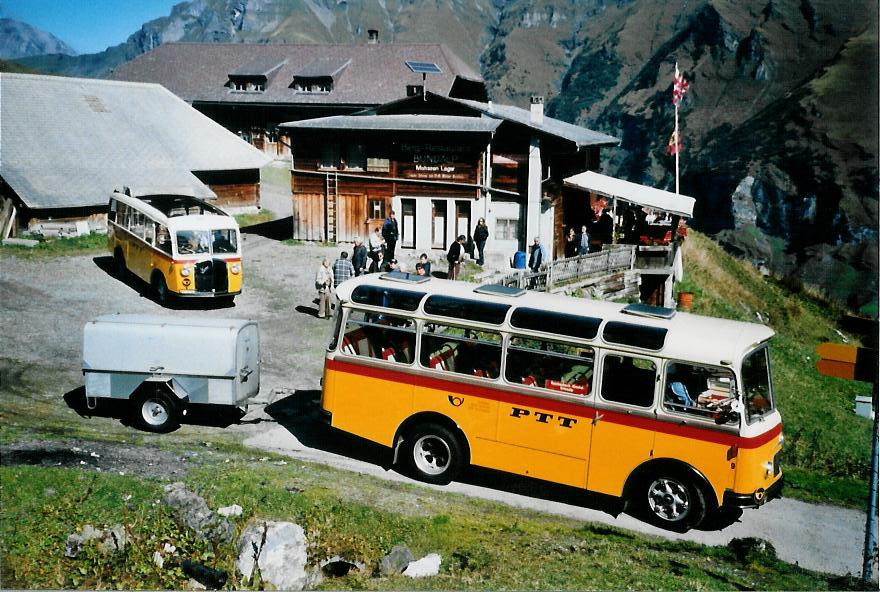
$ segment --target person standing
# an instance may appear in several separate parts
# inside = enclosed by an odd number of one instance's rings
[[[578,254],[578,237],[575,232],[573,227],[569,229],[565,241],[565,257],[567,258],[572,257]]]
[[[380,270],[380,265],[379,261],[382,256],[383,242],[380,232],[382,228],[377,226],[374,231],[370,236],[369,241],[369,253],[368,255],[371,261],[368,273],[374,273]]]
[[[586,224],[581,226],[581,231],[578,235],[577,240],[577,255],[584,255],[588,253],[590,248],[590,238]]]
[[[546,250],[539,237],[535,236],[529,263],[529,267],[531,271],[535,272],[539,271],[542,265],[548,263]]]
[[[478,255],[476,263],[481,266],[484,265],[485,260],[484,255],[484,250],[489,234],[489,230],[486,224],[485,219],[481,217],[478,221],[477,225],[474,230],[473,237]]]
[[[385,242],[386,248],[385,255],[385,259],[389,261],[395,259],[395,250],[399,235],[398,223],[397,222],[394,210],[391,210],[389,216],[384,221],[382,229],[382,236]]]
[[[458,279],[462,257],[464,251],[463,246],[466,240],[465,235],[459,235],[455,241],[450,246],[447,255],[448,266],[447,279],[454,280]]]
[[[352,263],[348,258],[348,254],[346,251],[342,251],[339,259],[336,260],[333,265],[333,278],[334,286],[338,287],[340,285],[345,281],[355,276],[356,271]]]
[[[316,273],[315,284],[318,294],[318,318],[329,318],[330,314],[330,296],[333,286],[333,274],[331,270],[329,260],[324,258]]]
[[[365,273],[367,257],[367,250],[359,236],[356,236],[354,240],[354,246],[351,261],[351,263],[355,271],[355,276],[359,276]]]

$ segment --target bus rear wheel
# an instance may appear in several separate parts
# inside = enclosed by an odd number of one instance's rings
[[[706,505],[705,498],[701,490],[692,479],[673,474],[655,473],[644,479],[638,493],[638,506],[644,519],[654,525],[669,530],[683,532],[699,524],[706,517]]]
[[[134,423],[142,430],[157,433],[167,433],[179,427],[178,409],[177,405],[165,386],[160,385],[153,388],[149,388],[143,393],[133,399],[133,406],[132,410]]]
[[[114,263],[116,276],[121,279],[125,278],[127,270],[125,259],[121,249],[117,248],[114,253]]]
[[[422,481],[434,484],[445,485],[452,481],[463,470],[464,460],[464,449],[456,435],[446,427],[438,424],[429,423],[418,426],[411,432],[405,440],[404,458],[413,476]]]

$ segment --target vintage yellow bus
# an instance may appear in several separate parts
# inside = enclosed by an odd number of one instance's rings
[[[471,464],[620,497],[643,518],[668,530],[694,527],[720,506],[757,507],[780,493],[782,481],[779,459],[783,441],[781,419],[774,402],[768,344],[775,332],[763,325],[711,318],[641,305],[623,305],[488,285],[480,286],[395,272],[356,278],[339,285],[334,337],[326,354],[321,409],[331,426],[389,447],[396,463],[420,480],[445,485]]]
[[[126,188],[112,193],[109,201],[108,222],[108,247],[113,256],[117,274],[122,278],[129,271],[149,284],[158,302],[164,305],[170,295],[186,297],[219,297],[231,300],[241,292],[243,273],[240,235],[238,225],[234,218],[213,205],[191,196],[175,194],[133,194]]]

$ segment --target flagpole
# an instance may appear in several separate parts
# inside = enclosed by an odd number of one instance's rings
[[[679,187],[679,155],[680,149],[679,126],[678,105],[679,101],[674,101],[675,105],[675,127],[674,131],[675,161],[675,190],[676,194],[680,194]],[[677,62],[675,63],[675,79],[679,78],[679,72]]]

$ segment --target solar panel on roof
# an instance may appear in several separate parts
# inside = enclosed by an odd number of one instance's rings
[[[505,286],[497,284],[485,284],[474,289],[474,293],[487,294],[501,296],[508,296],[517,297],[525,294],[527,291],[521,288]]]
[[[660,307],[642,304],[630,304],[622,309],[623,313],[639,316],[668,319],[673,317],[677,309]]]
[[[405,61],[405,63],[412,72],[427,74],[427,73],[434,74],[442,74],[442,71],[437,64],[429,62],[409,61]]]

